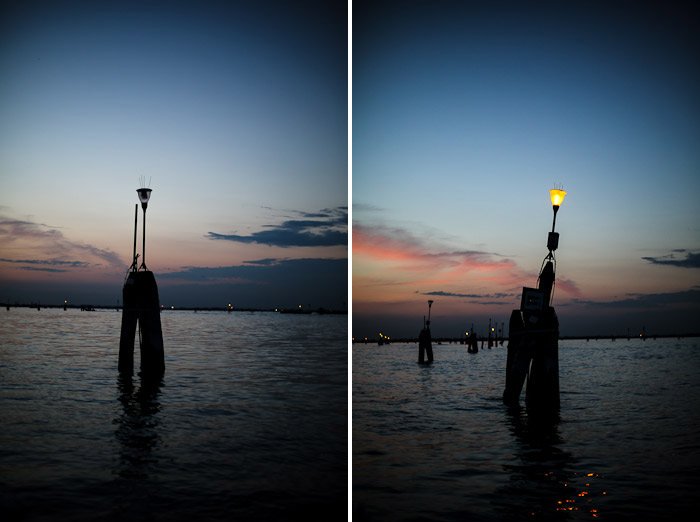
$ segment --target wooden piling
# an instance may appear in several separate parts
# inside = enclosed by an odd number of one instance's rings
[[[537,414],[549,413],[558,410],[560,402],[559,393],[558,343],[559,333],[559,324],[554,308],[549,306],[554,282],[553,264],[550,259],[545,265],[540,275],[537,289],[524,287],[520,309],[512,312],[509,327],[509,336],[506,375],[506,385],[503,397],[504,402],[511,407],[517,405],[523,385],[527,381],[526,402],[528,413]]]
[[[430,329],[428,327],[424,327],[419,334],[419,363],[432,363],[433,359],[432,342]],[[427,362],[425,359],[427,354]]]
[[[147,271],[130,271],[123,288],[123,308],[118,369],[122,373],[133,374],[133,356],[136,331],[138,326],[140,344],[141,370],[141,376],[159,377],[165,372],[164,351],[160,318],[160,306],[157,286],[153,272]]]
[[[531,351],[531,347],[527,341],[525,333],[525,325],[520,310],[513,310],[511,316],[509,324],[509,338],[507,350],[506,384],[503,399],[508,406],[516,406],[530,367]]]
[[[529,341],[532,345],[531,362],[527,380],[526,399],[526,404],[528,411],[537,413],[558,410],[560,403],[558,353],[559,322],[553,307],[549,307],[538,316],[538,320],[532,327],[533,331],[529,332]]]

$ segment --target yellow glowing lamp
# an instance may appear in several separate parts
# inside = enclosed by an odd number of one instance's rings
[[[553,208],[553,219],[552,230],[549,234],[548,239],[548,244],[547,244],[550,254],[558,248],[558,243],[559,235],[555,231],[556,216],[561,204],[562,204],[567,193],[563,188],[558,189],[554,188],[550,190],[550,197]]]
[[[553,206],[558,207],[562,204],[567,193],[567,192],[561,189],[550,189],[550,198]]]

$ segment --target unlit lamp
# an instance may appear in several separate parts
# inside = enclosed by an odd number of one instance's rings
[[[153,189],[147,188],[141,188],[136,190],[143,209],[145,212],[152,190]]]
[[[143,187],[136,190],[143,210],[143,234],[142,259],[141,268],[147,271],[147,267],[145,261],[145,245],[146,211],[149,199],[151,195],[152,189]]]

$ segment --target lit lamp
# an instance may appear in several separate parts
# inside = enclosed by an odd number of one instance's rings
[[[144,216],[143,223],[143,232],[142,255],[142,259],[141,268],[147,271],[147,267],[145,263],[145,239],[146,217],[146,211],[148,203],[152,190],[153,189],[147,188],[141,188],[136,190],[142,207]]]
[[[560,206],[563,202],[567,192],[562,189],[557,189],[555,188],[550,190],[550,197],[553,208],[553,222],[552,231],[549,233],[547,246],[550,252],[550,254],[557,249],[558,245],[559,234],[554,231],[555,230],[556,216]]]

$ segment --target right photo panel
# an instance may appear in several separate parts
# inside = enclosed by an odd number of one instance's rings
[[[682,519],[696,510],[696,487],[700,478],[700,232],[700,39],[698,14],[684,2],[353,1],[352,10],[352,517],[354,521],[639,520]]]

